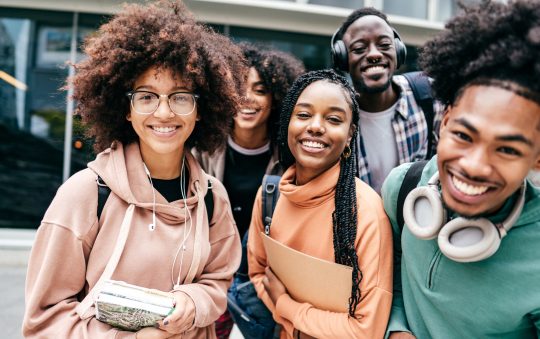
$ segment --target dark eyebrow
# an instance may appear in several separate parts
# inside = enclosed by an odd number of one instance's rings
[[[501,141],[516,142],[521,142],[526,144],[530,146],[534,146],[533,142],[522,135],[520,134],[515,134],[513,135],[504,135],[496,137],[496,139]],[[478,130],[464,118],[455,119],[456,122],[462,125],[473,133],[478,134]]]
[[[459,118],[455,119],[455,122],[462,125],[466,128],[473,132],[473,133],[478,134],[478,130],[469,122],[466,119],[462,118]]]
[[[298,106],[304,107],[307,108],[311,108],[312,106],[311,104],[307,103],[303,103],[299,102],[301,103],[296,103],[295,107]]]
[[[526,138],[522,135],[518,134],[514,135],[508,135],[500,136],[496,138],[497,140],[513,142],[521,142],[533,147],[534,145],[532,141]]]
[[[345,114],[347,113],[347,111],[341,107],[337,106],[330,106],[329,109],[330,111],[335,112],[339,112]],[[298,106],[306,108],[311,108],[314,106],[309,103],[304,103],[300,102],[295,105],[295,107],[299,107]]]

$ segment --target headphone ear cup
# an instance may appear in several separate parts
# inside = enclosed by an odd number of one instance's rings
[[[397,62],[396,68],[400,67],[405,63],[407,54],[407,50],[405,45],[401,40],[400,38],[395,38],[394,41],[395,48],[396,52]]]
[[[458,262],[476,262],[488,258],[496,252],[501,243],[501,239],[495,225],[487,219],[483,218],[475,219],[456,218],[442,227],[438,237],[438,245],[442,253],[449,258]]]
[[[333,67],[338,70],[345,72],[349,72],[348,57],[348,52],[344,42],[341,40],[336,40],[332,46],[332,59]]]
[[[421,239],[432,239],[436,237],[439,230],[446,220],[446,212],[442,204],[440,194],[431,187],[425,186],[416,188],[408,194],[403,206],[403,216],[405,223],[412,234]]]

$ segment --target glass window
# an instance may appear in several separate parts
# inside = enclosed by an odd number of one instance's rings
[[[65,62],[69,59],[73,13],[0,8],[0,91],[0,183],[0,227],[17,228],[37,228],[45,211],[62,181],[66,111],[66,91],[60,89],[64,86],[68,71]],[[91,144],[82,137],[84,133],[80,123],[76,117],[73,127],[74,148],[72,152],[71,174],[83,168],[91,154]],[[84,36],[95,29],[103,17],[95,15],[79,15],[79,45]],[[77,139],[83,143],[76,143]]]
[[[364,1],[362,0],[309,0],[310,5],[311,4],[324,5],[335,7],[339,7],[355,9],[360,8],[364,6]]]
[[[307,69],[312,70],[326,68],[331,65],[330,54],[330,37],[306,34],[266,30],[230,26],[230,36],[237,41],[247,41],[255,43],[262,43],[283,51],[291,53],[304,62]]]
[[[384,5],[383,10],[385,14],[389,14],[423,19],[427,19],[427,0],[406,1],[400,0],[384,0]]]
[[[459,9],[458,0],[438,0],[437,5],[437,12],[435,20],[444,22],[457,13]],[[480,0],[462,0],[461,2],[466,5],[470,5],[475,4],[480,2]]]

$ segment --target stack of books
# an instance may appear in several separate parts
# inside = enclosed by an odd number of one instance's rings
[[[119,281],[107,280],[95,300],[96,318],[101,321],[123,330],[133,331],[137,331],[144,327],[154,326],[159,321],[163,319],[173,311],[175,302],[172,294],[161,291],[133,285]]]

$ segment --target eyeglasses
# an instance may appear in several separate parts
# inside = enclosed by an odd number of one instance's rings
[[[162,97],[167,99],[170,110],[177,115],[190,115],[195,109],[196,105],[196,101],[199,97],[199,95],[188,92],[175,92],[168,94],[159,94],[147,91],[131,91],[126,94],[130,99],[132,109],[139,114],[147,114],[145,115],[153,114],[158,109]]]

